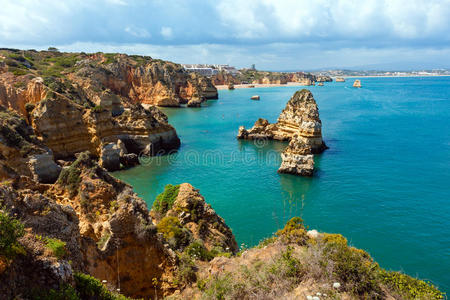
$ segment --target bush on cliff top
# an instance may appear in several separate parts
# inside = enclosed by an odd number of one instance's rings
[[[279,230],[276,232],[276,236],[282,239],[282,241],[289,243],[296,243],[301,245],[305,243],[308,238],[306,233],[306,229],[303,223],[303,220],[299,217],[294,217],[286,223],[285,227],[283,229]]]
[[[303,221],[299,218],[292,218],[283,229],[278,231],[276,235],[256,248],[271,247],[270,253],[279,253],[269,260],[259,260],[250,254],[233,271],[219,273],[198,280],[197,286],[202,292],[204,298],[210,299],[273,298],[285,297],[301,284],[311,287],[334,298],[345,292],[359,299],[385,299],[387,295],[392,296],[396,299],[444,299],[444,294],[431,284],[397,272],[388,272],[380,268],[365,251],[349,246],[347,240],[341,234],[321,234],[316,238],[307,238]],[[333,282],[341,283],[341,288],[337,289],[332,287]]]
[[[164,191],[156,197],[156,199],[153,204],[153,209],[158,212],[162,214],[164,214],[169,210],[170,210],[174,203],[178,195],[180,185],[174,185],[168,184],[167,186],[166,184]]]
[[[444,299],[444,294],[435,287],[432,283],[428,283],[424,281],[416,279],[404,274],[397,272],[381,270],[380,277],[382,282],[392,289],[398,292],[399,295],[407,299]]]

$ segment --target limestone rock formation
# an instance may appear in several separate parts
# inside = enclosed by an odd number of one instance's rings
[[[25,103],[37,103],[47,97],[52,98],[54,93],[63,94],[81,104],[88,103],[106,108],[114,114],[120,114],[129,103],[138,103],[162,106],[179,106],[194,98],[207,99],[217,99],[218,95],[217,91],[210,79],[198,74],[186,72],[180,65],[143,56],[130,56],[122,54],[103,54],[65,53],[46,51],[21,51],[0,49],[0,57],[6,57],[6,62],[0,70],[0,104],[14,109],[26,115]]]
[[[25,120],[13,111],[9,110],[0,105],[0,180],[5,180],[17,177],[21,175],[32,177],[36,180],[43,183],[51,183],[55,182],[59,174],[61,168],[54,162],[51,150],[44,145],[34,136],[32,128],[28,126]]]
[[[246,130],[242,125],[239,129],[238,139],[271,139],[291,142],[282,154],[282,162],[279,173],[288,173],[306,176],[313,175],[314,163],[312,154],[321,153],[327,148],[322,139],[321,126],[322,126],[317,105],[310,91],[304,89],[295,93],[288,102],[284,109],[278,117],[277,123],[271,125],[266,119],[258,119],[250,130]]]
[[[120,153],[121,151],[119,147],[114,143],[108,143],[102,147],[101,152],[99,163],[100,165],[101,166],[109,171],[115,171],[120,169]]]
[[[71,157],[76,153],[88,150],[98,157],[102,156],[103,144],[114,143],[121,139],[129,153],[142,154],[153,154],[166,152],[179,147],[180,142],[173,127],[167,123],[167,117],[162,117],[162,112],[154,113],[157,108],[153,108],[153,111],[147,110],[139,105],[132,105],[120,115],[114,117],[110,111],[104,110],[87,109],[67,99],[61,97],[40,102],[33,111],[30,117],[32,125],[37,136],[51,149],[57,159]]]
[[[361,85],[361,81],[359,80],[355,80],[353,84],[353,87],[359,88],[363,87]]]
[[[30,294],[36,289],[58,289],[61,284],[70,284],[73,280],[73,269],[82,269],[83,261],[80,246],[80,236],[78,228],[78,219],[72,207],[59,205],[43,194],[48,187],[40,185],[25,177],[17,177],[12,187],[4,185],[0,186],[0,201],[2,209],[21,221],[26,228],[25,234],[19,241],[22,248],[21,253],[15,257],[13,263],[0,271],[0,299],[12,299],[19,295],[29,299],[34,298]],[[65,252],[56,254],[47,245],[49,238],[55,241],[63,241]],[[3,259],[0,255],[0,266]]]
[[[54,183],[57,179],[61,171],[61,167],[55,163],[52,153],[50,151],[45,153],[32,155],[30,157],[28,163],[30,170],[35,180],[42,183]]]
[[[192,99],[188,101],[187,106],[190,107],[201,107],[201,103],[203,102],[201,98],[195,98],[197,99]]]
[[[312,176],[314,169],[314,158],[312,154],[311,147],[307,146],[299,137],[299,135],[294,135],[290,142],[288,146],[281,155],[282,161],[278,172],[304,176]]]
[[[170,290],[172,274],[175,267],[176,260],[170,250],[164,247],[162,239],[158,238],[145,202],[136,195],[130,186],[116,179],[91,160],[88,153],[82,153],[71,166],[63,170],[57,182],[48,192],[54,199],[56,203],[73,207],[79,219],[79,232],[81,239],[81,251],[83,255],[83,271],[116,286],[119,271],[122,292],[133,297],[148,297],[155,292],[150,278],[158,278],[160,282],[158,289],[158,294]]]
[[[154,207],[151,212],[157,226],[163,218],[169,217],[173,217],[177,218],[182,226],[188,230],[189,234],[188,240],[193,241],[200,240],[209,251],[219,247],[221,252],[237,253],[238,247],[235,238],[231,230],[224,221],[214,210],[210,205],[206,203],[204,198],[200,193],[198,189],[187,183],[183,183],[177,187],[178,193],[171,206],[166,210],[158,210]],[[184,245],[176,245],[183,247]]]
[[[345,79],[341,77],[338,77],[334,80],[337,82],[345,82]]]

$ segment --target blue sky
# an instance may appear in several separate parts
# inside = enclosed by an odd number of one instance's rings
[[[65,51],[106,52],[119,52],[148,55],[181,63],[226,63],[244,68],[255,62],[258,69],[275,70],[298,70],[334,67],[353,67],[395,69],[450,68],[450,0],[367,0],[363,1],[339,0],[240,0],[191,1],[159,0],[152,1],[134,0],[79,0],[75,1],[21,0],[10,1],[0,0],[0,47],[45,49],[50,46],[55,46]]]

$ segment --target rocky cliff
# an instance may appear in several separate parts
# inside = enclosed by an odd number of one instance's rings
[[[286,84],[290,82],[294,82],[306,86],[313,85],[317,82],[331,82],[332,78],[328,76],[314,75],[309,73],[297,72],[294,73],[278,72],[260,71],[247,69],[243,69],[238,73],[234,75],[228,74],[221,72],[216,75],[212,76],[212,82],[216,85],[227,85],[231,83],[236,84],[250,83],[257,84]]]
[[[282,154],[282,163],[279,170],[280,173],[288,173],[307,176],[313,175],[314,165],[313,154],[321,153],[327,148],[322,139],[321,122],[317,105],[312,94],[309,90],[304,89],[295,93],[288,102],[278,118],[277,123],[271,125],[266,119],[258,119],[250,130],[246,130],[242,125],[239,129],[238,139],[271,139],[285,141],[289,141],[289,145]]]
[[[231,229],[227,226],[222,218],[218,216],[212,207],[206,203],[199,191],[186,182],[178,186],[168,186],[162,195],[156,199],[151,211],[151,214],[156,225],[161,224],[170,219],[175,220],[185,229],[185,242],[174,241],[170,244],[175,250],[180,249],[184,249],[191,243],[199,240],[208,251],[216,251],[226,253],[237,253],[238,247]],[[174,192],[171,196],[173,201],[167,197],[170,192]]]
[[[146,57],[115,54],[105,54],[61,53],[53,51],[23,51],[1,49],[0,54],[2,65],[0,76],[0,102],[3,106],[19,113],[32,128],[30,135],[35,136],[40,143],[46,147],[46,156],[41,153],[31,161],[31,166],[38,169],[52,168],[52,158],[71,160],[77,152],[88,151],[99,158],[103,166],[112,171],[119,169],[121,165],[127,167],[138,163],[138,154],[150,155],[163,154],[178,148],[180,143],[175,130],[167,121],[167,117],[153,105],[163,105],[178,106],[182,103],[192,103],[188,106],[198,106],[207,98],[217,97],[217,92],[209,79],[199,75],[185,73],[179,65]],[[42,179],[47,182],[55,181],[55,175]],[[142,108],[141,103],[149,104],[147,109]]]
[[[0,297],[7,299],[124,299],[117,291],[131,297],[151,299],[166,297],[173,299],[333,299],[443,299],[443,294],[434,286],[403,274],[384,270],[375,263],[368,253],[350,246],[342,235],[321,233],[314,230],[307,231],[300,218],[294,218],[273,236],[261,242],[257,247],[236,253],[237,248],[234,236],[222,220],[192,185],[167,186],[164,192],[156,199],[150,213],[144,201],[134,194],[131,187],[111,176],[85,153],[81,153],[74,163],[62,171],[56,184],[39,184],[30,177],[19,176],[10,183],[0,185],[0,240]]]
[[[0,106],[0,181],[16,178],[21,175],[32,177],[36,180],[41,182],[48,183],[54,182],[58,176],[61,169],[54,161],[52,151],[39,140],[36,137],[32,129],[20,115],[12,111]]]
[[[25,230],[14,247],[16,253],[4,252],[4,245],[0,244],[0,280],[9,284],[0,286],[0,297],[8,299],[20,295],[30,299],[50,289],[57,290],[78,281],[82,273],[91,275],[106,282],[105,286],[115,291],[119,286],[121,293],[138,298],[149,298],[166,296],[189,285],[195,278],[195,267],[192,263],[192,257],[207,261],[218,255],[231,255],[239,250],[232,232],[195,188],[185,183],[177,187],[175,199],[170,206],[165,206],[168,196],[164,193],[156,200],[151,215],[144,201],[135,194],[130,186],[114,178],[93,160],[87,151],[78,155],[77,160],[62,170],[56,183],[51,185],[38,183],[32,177],[18,176],[11,182],[0,184],[0,232],[7,234],[3,218],[12,218],[24,226]]]
[[[41,101],[32,112],[30,116],[31,124],[38,138],[51,149],[57,159],[71,157],[76,153],[88,150],[99,158],[105,146],[110,143],[123,142],[128,153],[143,154],[153,154],[166,152],[172,149],[177,149],[180,143],[174,128],[168,124],[164,115],[156,109],[152,111],[144,109],[141,105],[131,105],[119,115],[113,115],[111,110],[100,108],[86,108],[63,97]]]
[[[210,79],[200,75],[187,73],[180,65],[144,56],[130,56],[122,54],[108,54],[62,53],[55,51],[25,51],[10,49],[0,49],[0,61],[4,67],[0,68],[0,102],[5,106],[25,112],[24,107],[26,103],[35,103],[45,98],[49,91],[61,93],[80,102],[108,107],[112,105],[115,111],[120,111],[120,101],[124,107],[129,103],[138,103],[162,106],[179,106],[193,100],[217,99],[218,94]]]

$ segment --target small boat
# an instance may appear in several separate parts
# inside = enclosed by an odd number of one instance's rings
[[[353,84],[353,87],[359,88],[363,87],[361,85],[361,81],[359,80],[355,80]]]
[[[252,95],[250,99],[253,100],[260,100],[260,96],[258,95],[254,95],[253,97]]]
[[[325,83],[321,82],[317,85],[320,86],[324,86],[324,84]]]

